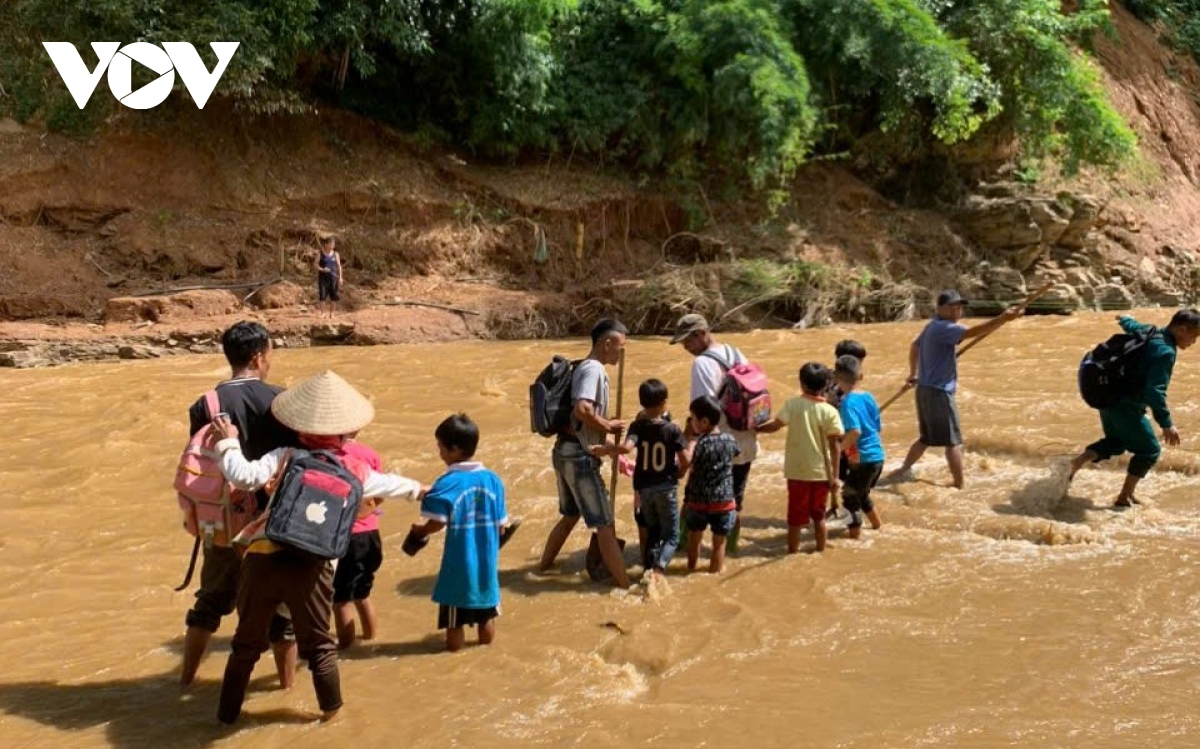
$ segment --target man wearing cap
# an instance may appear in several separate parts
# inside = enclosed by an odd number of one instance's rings
[[[733,346],[719,343],[713,336],[707,321],[702,315],[691,313],[682,316],[677,322],[675,332],[670,342],[672,345],[681,343],[686,351],[694,357],[691,374],[689,402],[706,395],[718,398],[727,370],[736,365],[747,361],[741,352]],[[734,530],[727,539],[727,551],[735,552],[740,529],[740,521],[745,491],[752,463],[757,456],[758,446],[755,432],[729,429],[726,417],[722,414],[720,428],[735,437],[740,453],[734,460],[733,471],[734,491],[738,514]]]
[[[920,436],[911,446],[901,467],[889,474],[884,480],[891,483],[912,480],[912,467],[922,456],[928,447],[944,447],[954,487],[961,489],[964,483],[963,472],[962,438],[955,398],[957,379],[957,347],[962,341],[985,335],[1022,314],[1021,307],[1012,307],[986,322],[969,327],[959,323],[969,302],[954,289],[939,293],[935,315],[911,344],[909,355],[910,372],[906,384],[917,388],[916,399]]]

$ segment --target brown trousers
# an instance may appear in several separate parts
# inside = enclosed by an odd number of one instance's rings
[[[232,641],[232,651],[226,666],[219,699],[218,719],[226,723],[233,723],[240,714],[254,666],[260,657],[269,647],[269,631],[272,619],[280,602],[290,609],[300,657],[308,661],[319,706],[322,711],[337,710],[342,704],[336,644],[330,629],[332,606],[332,570],[328,562],[293,551],[284,550],[269,554],[249,553],[243,562],[241,586],[238,597],[239,622]]]

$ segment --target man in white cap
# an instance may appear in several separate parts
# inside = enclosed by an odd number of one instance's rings
[[[911,446],[901,467],[889,474],[883,481],[890,483],[913,480],[912,466],[921,458],[928,447],[944,447],[947,462],[955,488],[961,489],[964,484],[962,438],[955,398],[957,382],[957,347],[962,341],[986,335],[1023,313],[1022,307],[1012,307],[988,321],[969,327],[958,322],[964,315],[968,301],[955,290],[945,290],[938,295],[935,315],[911,344],[909,358],[910,372],[905,384],[917,387],[916,400],[919,425],[919,437]]]
[[[699,397],[707,395],[717,399],[728,370],[738,364],[746,362],[746,358],[737,348],[718,342],[712,334],[707,320],[700,314],[690,313],[682,316],[677,322],[671,344],[682,344],[685,350],[695,357],[691,371],[689,403]],[[723,413],[720,426],[721,430],[728,432],[735,438],[740,452],[733,464],[734,491],[738,513],[738,517],[734,529],[727,539],[727,552],[736,552],[745,491],[752,463],[756,459],[758,451],[757,437],[754,431],[742,431],[730,429]]]
[[[239,623],[233,639],[220,693],[218,720],[232,724],[239,716],[255,663],[268,647],[268,632],[271,619],[280,603],[286,604],[292,615],[300,657],[308,661],[318,702],[325,718],[332,717],[342,705],[336,641],[331,629],[333,568],[330,561],[269,540],[264,533],[270,509],[240,533],[237,541],[246,546],[242,585],[238,600]],[[360,483],[363,497],[418,499],[425,489],[417,482],[399,475],[374,472],[363,460],[343,450],[347,441],[374,418],[374,406],[341,377],[327,370],[278,395],[270,408],[280,423],[298,432],[300,443],[309,450],[331,450]],[[213,427],[221,438],[217,445],[222,472],[233,485],[244,490],[255,490],[267,484],[294,455],[289,449],[277,449],[252,462],[243,455],[236,426],[223,416],[213,420]]]

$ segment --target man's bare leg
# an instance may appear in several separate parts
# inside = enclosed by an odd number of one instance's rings
[[[628,588],[630,583],[619,544],[617,540],[614,526],[609,525],[596,528],[596,532],[599,549],[604,565],[612,577],[615,585],[620,588]]]
[[[181,686],[189,686],[194,680],[199,666],[213,633],[203,628],[193,626],[187,628],[184,639],[183,654],[183,664],[180,679]]]
[[[912,480],[912,468],[920,459],[925,453],[927,446],[917,440],[910,447],[902,465],[898,468],[887,475],[884,479],[885,482],[892,483]]]
[[[546,571],[552,566],[571,532],[579,520],[580,516],[562,516],[548,537],[538,568],[541,571]]]
[[[1140,481],[1142,477],[1127,473],[1120,493],[1113,507],[1130,507],[1141,503],[1134,495],[1136,487]]]
[[[1082,453],[1074,458],[1070,462],[1070,478],[1073,478],[1076,473],[1085,465],[1097,461],[1100,456],[1096,453],[1090,450],[1085,449]]]
[[[952,476],[953,486],[957,489],[962,489],[964,485],[964,465],[963,450],[961,445],[946,447],[946,461]]]

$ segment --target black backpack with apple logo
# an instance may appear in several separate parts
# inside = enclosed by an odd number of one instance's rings
[[[279,472],[268,508],[270,512],[264,532],[268,539],[323,559],[339,559],[346,553],[363,493],[362,484],[336,453],[329,451],[308,451],[297,449],[291,451]]]

